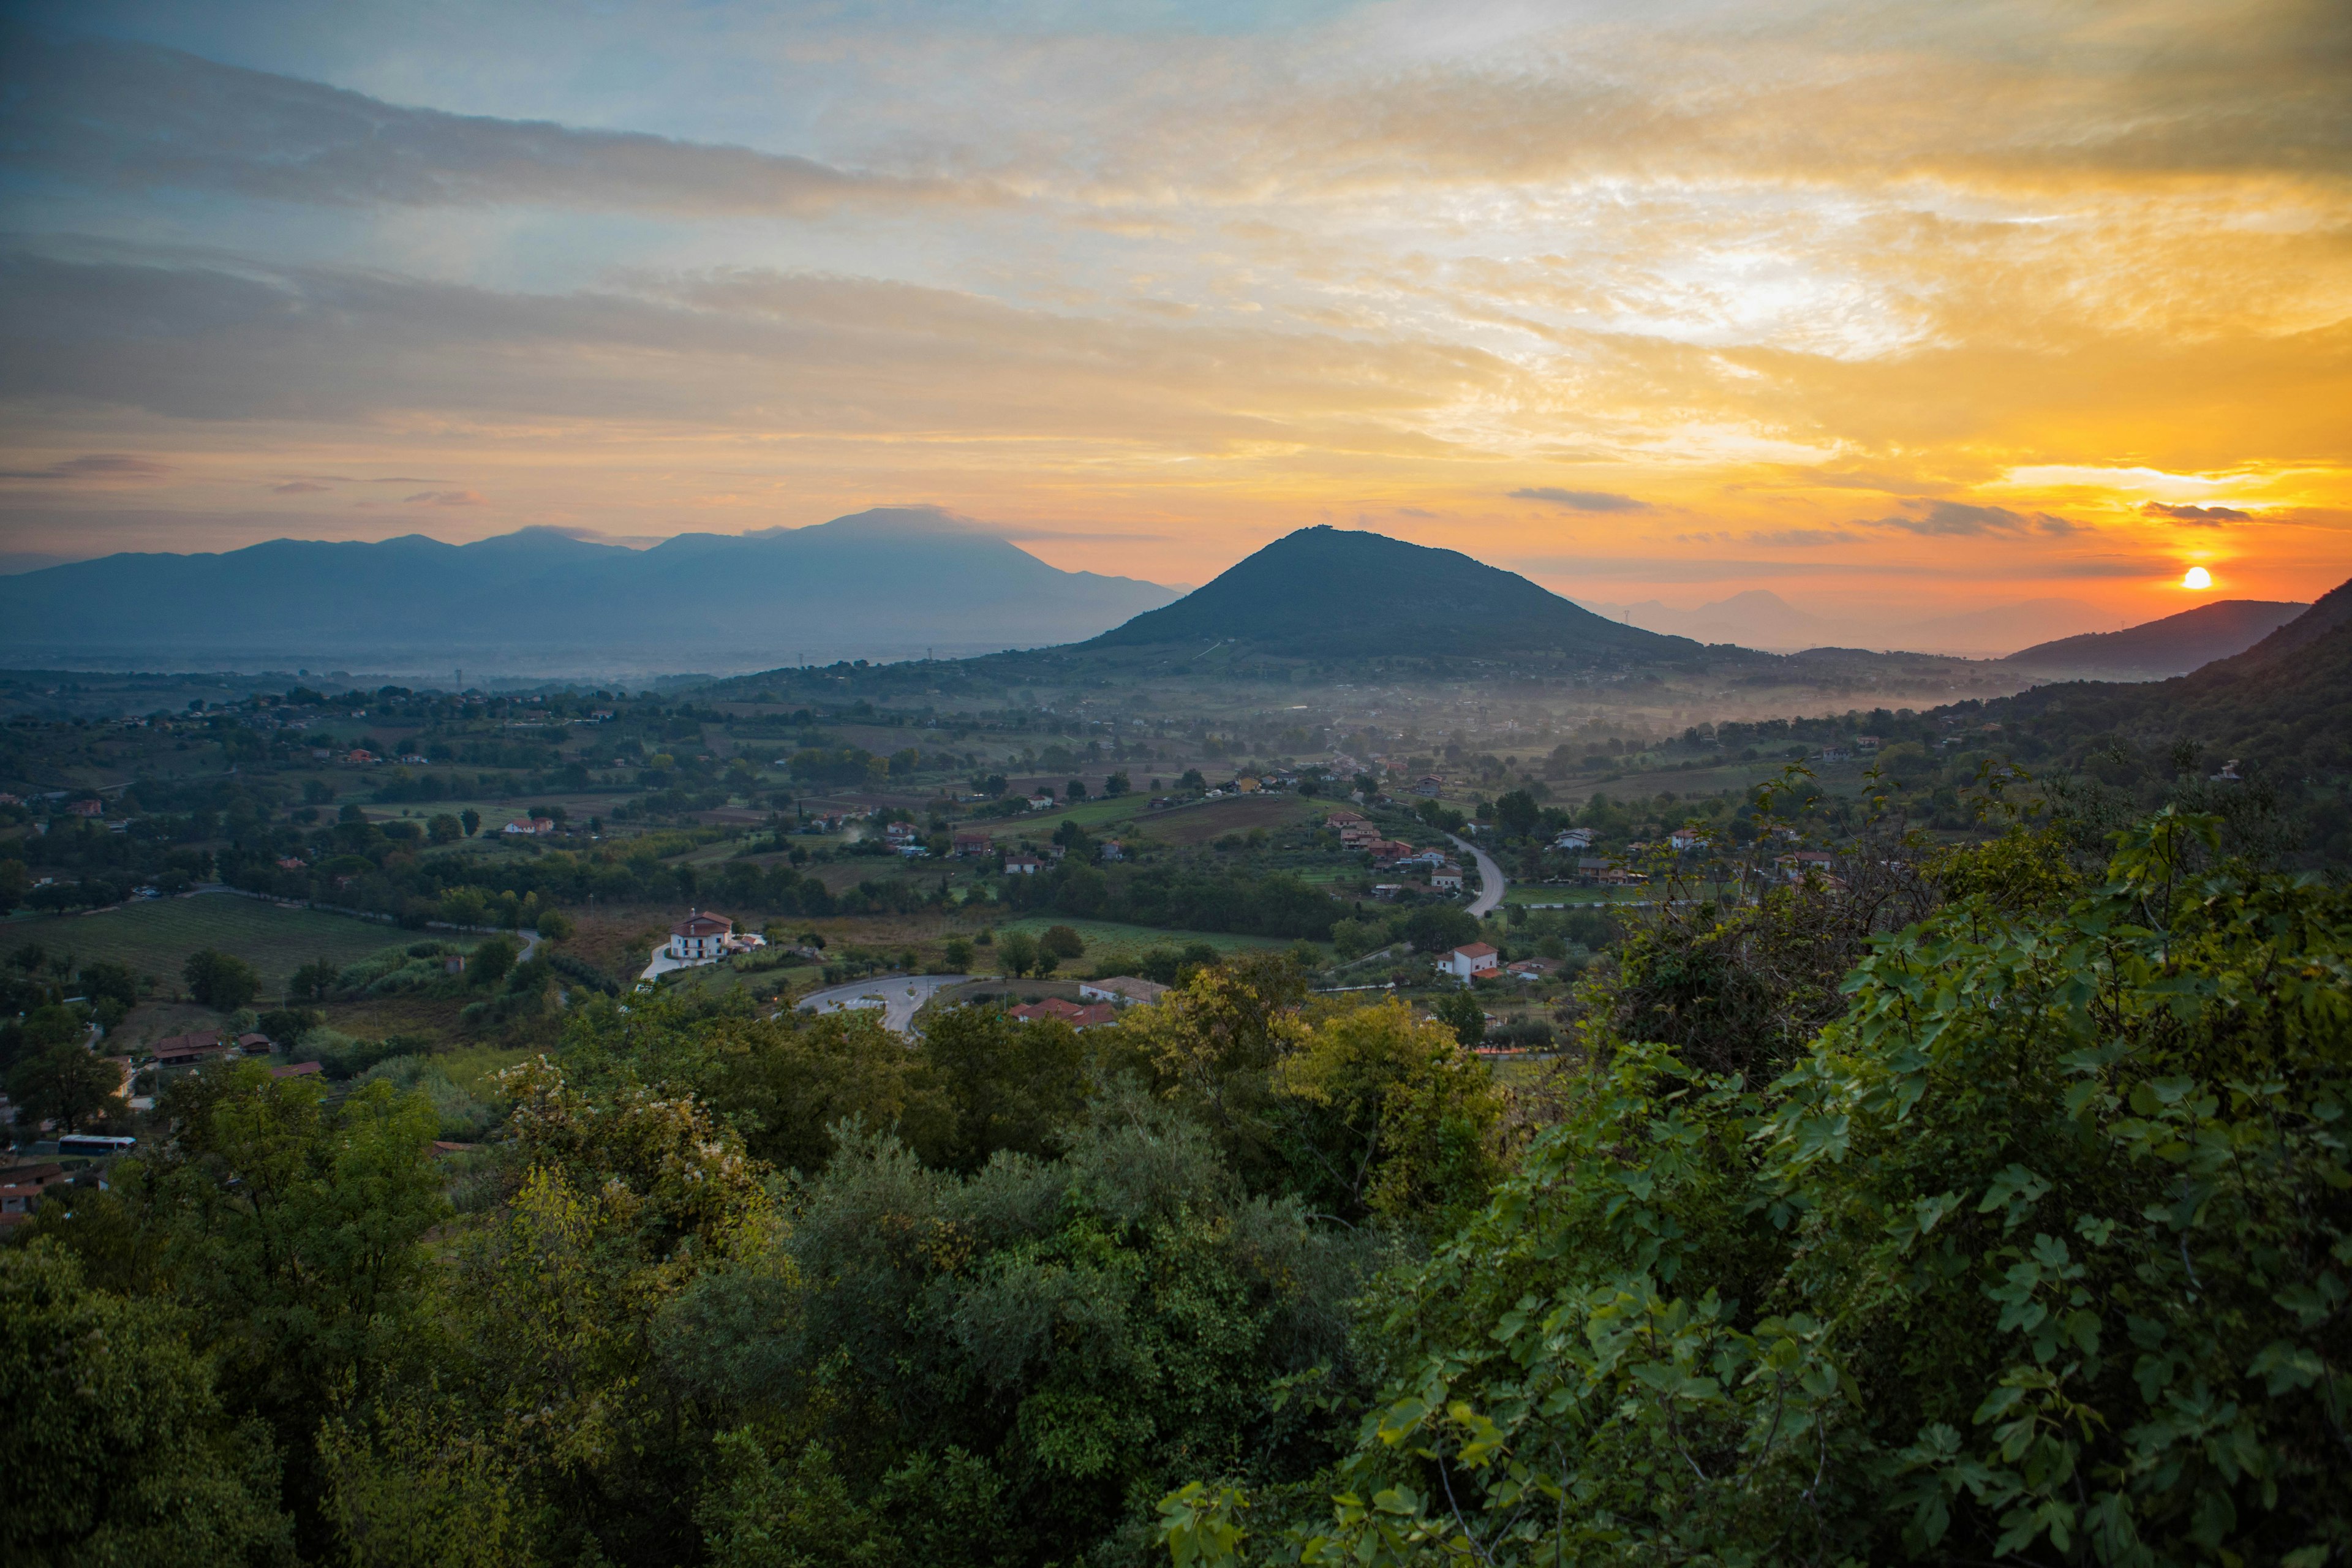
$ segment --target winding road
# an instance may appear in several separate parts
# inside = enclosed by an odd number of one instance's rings
[[[798,1011],[824,1014],[856,1007],[880,1007],[885,1026],[897,1033],[908,1034],[914,1014],[938,992],[970,981],[973,976],[963,974],[939,975],[880,975],[816,992],[795,1004]]]
[[[1481,847],[1462,837],[1448,833],[1448,837],[1476,863],[1481,881],[1481,890],[1467,907],[1467,912],[1475,918],[1482,919],[1499,905],[1507,884],[1497,862]]]

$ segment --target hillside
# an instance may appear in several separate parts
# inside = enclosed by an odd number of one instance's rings
[[[2063,671],[2127,679],[2155,679],[2188,673],[2213,661],[2240,654],[2312,607],[2305,604],[2228,599],[2116,632],[2085,634],[2041,643],[2008,657],[2004,664],[2039,671]]]
[[[1700,651],[1697,643],[1606,620],[1515,574],[1485,564],[1457,552],[1419,546],[1370,532],[1336,530],[1327,525],[1300,530],[1264,547],[1174,604],[1144,613],[1081,646],[1089,650],[1164,646],[1199,647],[1231,639],[1255,651],[1291,657],[1358,658],[1391,653],[1476,656],[1552,651],[1582,662],[1676,659]]]
[[[532,529],[458,546],[415,535],[373,543],[278,540],[221,554],[119,554],[0,579],[0,661],[23,667],[110,659],[185,665],[347,665],[394,673],[467,668],[566,674],[760,668],[844,658],[963,654],[1076,640],[1169,600],[1171,592],[1144,581],[1060,571],[980,527],[928,509],[879,509],[808,527],[741,535],[683,534],[645,550],[581,541],[550,529]]]

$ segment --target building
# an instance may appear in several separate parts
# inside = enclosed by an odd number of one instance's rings
[[[1444,780],[1434,775],[1425,775],[1411,786],[1413,795],[1434,799],[1444,789]]]
[[[103,816],[104,806],[101,800],[94,798],[73,801],[68,807],[68,812],[76,816],[89,818]]]
[[[1055,803],[1054,797],[1049,795],[1039,795],[1027,797],[1025,802],[1027,808],[1032,811],[1047,810],[1053,808]]]
[[[1581,850],[1591,847],[1594,839],[1594,832],[1587,828],[1570,828],[1559,834],[1552,843],[1551,847],[1557,850]]]
[[[363,748],[355,748],[346,753],[344,759],[346,763],[356,765],[373,764],[378,760],[374,753]]]
[[[1003,861],[1003,870],[1008,875],[1034,876],[1043,868],[1039,858],[1031,853],[1008,854]]]
[[[1860,735],[1854,738],[1853,745],[1856,750],[1869,752],[1878,750],[1882,743],[1882,738],[1874,735]]]
[[[220,1033],[199,1031],[166,1037],[158,1041],[154,1047],[155,1064],[159,1067],[178,1067],[194,1065],[226,1052],[230,1044]]]
[[[1098,858],[1105,862],[1118,862],[1126,859],[1123,842],[1118,839],[1106,839],[1099,842]]]
[[[1079,994],[1082,1000],[1109,1003],[1115,1005],[1156,1004],[1171,988],[1165,984],[1136,976],[1118,976],[1106,979],[1080,983]]]
[[[289,857],[281,857],[277,859],[276,864],[278,868],[290,871],[298,871],[306,868],[306,862],[299,858]]]
[[[1438,961],[1436,966],[1440,971],[1465,982],[1497,972],[1500,963],[1496,948],[1483,942],[1475,942],[1455,948]]]
[[[1829,852],[1818,850],[1801,850],[1779,856],[1776,863],[1787,879],[1793,882],[1802,880],[1808,873],[1827,875],[1834,863],[1834,857]]]
[[[913,823],[899,821],[886,825],[885,837],[887,842],[895,847],[918,840],[920,837],[919,831]]]
[[[1669,836],[1669,845],[1675,852],[1686,852],[1706,848],[1710,841],[1707,834],[1698,829],[1677,829]]]
[[[1367,819],[1356,813],[1345,810],[1334,810],[1327,815],[1324,825],[1332,830],[1344,833],[1350,826],[1369,826]]]
[[[1506,967],[1507,973],[1517,979],[1527,982],[1537,982],[1549,977],[1560,969],[1559,961],[1538,957],[1512,963]]]
[[[992,840],[987,833],[968,831],[953,834],[951,852],[954,857],[986,856],[992,851]]]
[[[512,820],[500,830],[503,836],[537,836],[553,834],[556,825],[552,819],[541,816],[535,816]]]
[[[1115,1006],[1107,1003],[1081,1005],[1058,997],[1048,997],[1037,1003],[1017,1006],[1010,1010],[1008,1016],[1022,1022],[1060,1021],[1076,1030],[1109,1023],[1115,1019]]]
[[[321,1065],[317,1060],[274,1067],[270,1069],[273,1079],[286,1079],[314,1076],[320,1074],[322,1070]]]
[[[667,952],[672,959],[688,963],[705,962],[716,959],[733,950],[733,922],[730,917],[690,910],[688,919],[673,924]]]
[[[1456,893],[1463,890],[1465,883],[1464,874],[1460,868],[1450,863],[1433,868],[1427,879],[1431,886],[1440,891]]]

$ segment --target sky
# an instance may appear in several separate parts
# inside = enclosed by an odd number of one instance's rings
[[[123,550],[215,551],[277,537],[473,539],[538,524],[623,542],[814,523],[877,504],[934,504],[987,524],[1057,565],[1194,584],[1291,529],[1326,522],[1465,551],[1585,601],[1689,606],[1762,587],[1810,614],[1888,623],[2043,603],[2053,636],[2237,597],[2308,600],[2352,574],[2352,6],[2312,3],[1550,3],[1499,1],[694,3],[0,4],[0,555],[16,565]]]

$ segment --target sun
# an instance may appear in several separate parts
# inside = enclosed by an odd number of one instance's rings
[[[2199,590],[2209,589],[2211,585],[2211,576],[2206,568],[2200,566],[2189,568],[2180,583],[2185,589]]]

